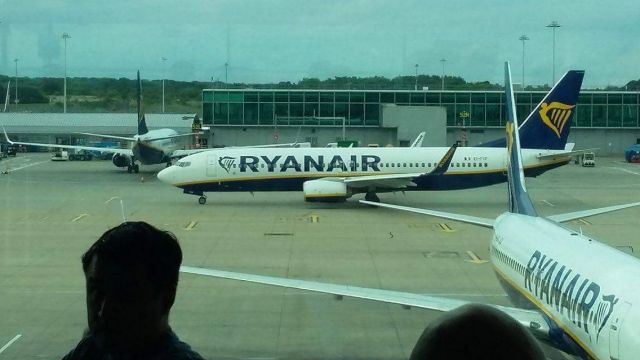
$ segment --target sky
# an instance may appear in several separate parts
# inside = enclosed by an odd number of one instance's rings
[[[415,75],[417,65],[418,74],[442,75],[443,58],[445,74],[463,77],[467,81],[503,82],[503,61],[510,61],[515,82],[522,82],[523,44],[518,38],[525,33],[530,39],[525,44],[525,84],[551,84],[553,76],[553,30],[545,26],[555,20],[562,26],[556,30],[555,79],[570,69],[586,69],[584,88],[619,86],[640,78],[640,3],[636,0],[527,1],[513,0],[463,1],[399,0],[109,0],[0,0],[0,74],[15,76],[16,58],[19,76],[42,77],[62,77],[64,73],[64,41],[61,34],[67,32],[67,72],[69,77],[134,77],[139,68],[144,79],[207,80],[253,83],[296,81],[309,76],[324,79],[339,76],[386,76]]]

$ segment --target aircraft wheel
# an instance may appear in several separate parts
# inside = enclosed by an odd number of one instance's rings
[[[139,166],[138,164],[134,164],[133,166],[133,170],[135,173],[139,173]]]
[[[207,198],[203,195],[204,196],[200,196],[198,201],[200,205],[205,205],[206,203]]]
[[[365,198],[365,200],[372,202],[380,202],[380,198],[374,193],[366,193]]]

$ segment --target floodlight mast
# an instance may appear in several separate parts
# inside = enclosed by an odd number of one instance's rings
[[[553,36],[552,55],[552,81],[551,85],[555,84],[555,53],[556,33],[556,29],[562,26],[555,20],[545,27],[551,28],[553,32]]]
[[[66,113],[67,111],[67,39],[71,38],[72,37],[66,32],[62,34],[62,38],[64,41],[64,80],[63,101],[63,112]]]

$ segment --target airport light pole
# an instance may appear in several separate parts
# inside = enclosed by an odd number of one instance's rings
[[[525,87],[524,81],[525,73],[525,41],[530,40],[530,39],[527,35],[523,35],[519,37],[519,40],[522,41],[522,87],[523,91]]]
[[[442,63],[442,71],[441,86],[441,90],[444,90],[445,82],[444,77],[445,79],[445,66],[446,60],[447,59],[443,58],[439,61]]]
[[[415,64],[415,89],[417,92],[418,88],[418,70],[419,64]]]
[[[552,87],[555,83],[555,55],[556,29],[562,26],[555,20],[545,27],[552,28],[553,34],[553,40],[552,61],[552,81],[551,85]]]
[[[163,69],[162,88],[162,113],[165,113],[165,73],[164,68],[165,70],[165,65],[164,65],[167,59],[166,57],[161,57],[161,58],[163,65]]]
[[[14,59],[15,65],[15,95],[14,102],[16,106],[16,111],[17,109],[17,105],[19,101],[18,98],[18,63],[19,59],[17,58]]]
[[[229,66],[228,62],[225,62],[224,67],[225,65],[225,88],[228,88],[228,64]]]
[[[63,101],[63,112],[66,113],[67,111],[67,39],[71,38],[69,34],[65,32],[65,33],[61,34],[64,41],[64,80]]]

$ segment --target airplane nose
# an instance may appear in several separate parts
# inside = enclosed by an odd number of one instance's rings
[[[174,177],[174,171],[173,166],[161,170],[156,177],[161,181],[165,183],[173,185]]]

